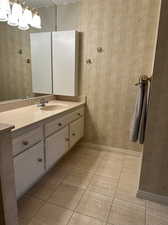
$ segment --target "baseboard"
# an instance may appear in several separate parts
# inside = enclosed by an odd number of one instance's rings
[[[140,190],[138,190],[136,196],[139,198],[146,200],[148,200],[163,204],[168,205],[168,197],[166,196],[161,195],[148,192]]]
[[[116,148],[104,145],[100,145],[87,142],[80,142],[79,141],[78,146],[92,148],[100,151],[104,151],[115,152],[124,154],[138,157],[141,157],[142,153],[140,152],[138,152],[131,150],[119,148]]]

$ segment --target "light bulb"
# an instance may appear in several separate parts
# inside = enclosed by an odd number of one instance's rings
[[[19,17],[19,21],[18,28],[21,30],[28,30],[29,28],[28,22],[29,23],[32,21],[30,15],[29,11],[32,12],[26,8],[25,8],[22,15]]]
[[[5,14],[6,13],[8,16],[10,13],[10,5],[9,0],[0,0],[0,10],[3,10]]]
[[[34,14],[34,17],[33,15],[31,26],[38,29],[41,29],[41,19],[39,15],[38,14]]]
[[[20,30],[28,30],[29,29],[29,25],[28,25],[24,14],[19,18],[19,22],[18,27]]]
[[[24,13],[23,13],[25,18],[27,22],[28,25],[29,23],[29,26],[32,22],[32,13],[30,9],[29,8],[25,8]]]
[[[12,7],[12,13],[9,15],[8,24],[12,26],[18,26],[19,20],[19,19],[22,15],[22,6],[20,4],[16,3],[14,3]]]
[[[0,9],[0,21],[3,22],[4,22],[8,20],[8,16],[6,12],[4,11],[6,10]]]

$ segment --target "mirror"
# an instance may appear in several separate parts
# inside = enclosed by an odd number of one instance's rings
[[[34,97],[39,95],[32,93],[32,69],[30,39],[30,33],[39,32],[47,32],[56,31],[56,26],[58,31],[65,30],[78,30],[78,24],[80,12],[80,6],[79,2],[71,4],[57,6],[53,3],[49,5],[40,5],[40,4],[45,2],[40,0],[38,5],[34,5],[33,1],[26,1],[31,4],[38,9],[41,17],[42,23],[42,30],[32,29],[27,30],[29,31],[22,31],[15,27],[10,26],[5,22],[0,22],[0,101],[7,101],[17,99],[25,99]]]

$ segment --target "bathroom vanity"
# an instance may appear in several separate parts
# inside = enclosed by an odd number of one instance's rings
[[[83,137],[84,127],[84,102],[72,102],[56,101],[52,101],[41,109],[36,106],[38,105],[33,105],[4,112],[0,113],[0,121],[5,121],[10,124],[14,124],[15,128],[12,133],[13,155],[15,175],[16,191],[17,198],[21,197],[24,193],[44,175],[47,171],[53,167],[60,158],[64,155]]]

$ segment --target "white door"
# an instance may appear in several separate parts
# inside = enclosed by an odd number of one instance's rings
[[[16,192],[17,198],[18,198],[28,190],[44,173],[44,147],[43,149],[44,146],[42,142],[38,144],[22,153],[16,157],[14,159],[15,180],[16,186]]]
[[[70,148],[72,147],[83,137],[84,133],[84,117],[81,117],[81,118],[75,121],[70,124]]]
[[[57,132],[46,139],[46,166],[47,170],[51,168],[65,153],[68,149],[68,136],[69,138],[68,131],[68,127],[65,127],[65,128]]]
[[[53,49],[52,53],[53,57],[53,93],[58,95],[75,96],[77,95],[77,91],[78,87],[77,86],[78,82],[77,78],[78,72],[78,32],[74,31],[62,31],[58,32],[52,32],[52,43]]]
[[[32,89],[33,93],[52,94],[52,72],[51,53],[51,32],[43,32],[39,33],[32,33],[30,34],[31,44],[31,50],[32,78]]]

